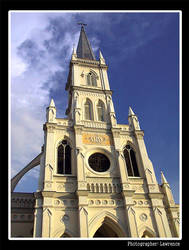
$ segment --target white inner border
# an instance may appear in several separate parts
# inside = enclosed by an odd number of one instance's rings
[[[180,196],[179,194],[180,214],[180,237],[178,238],[124,238],[82,238],[29,238],[17,238],[11,237],[11,216],[8,216],[8,239],[11,240],[128,240],[132,241],[135,240],[146,241],[144,240],[150,241],[159,240],[157,241],[164,240],[181,240],[182,238],[182,184],[181,186],[182,180],[182,122],[182,65],[182,46],[181,48],[182,40],[182,10],[131,10],[127,11],[119,10],[113,11],[115,10],[108,11],[100,10],[96,11],[90,10],[81,10],[77,11],[73,10],[59,11],[60,10],[46,11],[41,10],[29,11],[25,10],[23,11],[17,10],[15,11],[13,10],[8,12],[8,21],[9,25],[8,30],[8,39],[9,43],[8,52],[8,66],[9,70],[8,79],[8,91],[10,94],[11,86],[11,73],[10,75],[11,69],[11,47],[10,43],[11,39],[11,13],[17,12],[18,13],[26,13],[30,12],[31,13],[35,12],[35,13],[39,12],[48,13],[65,13],[63,12],[70,13],[76,12],[91,13],[97,13],[101,12],[106,13],[139,13],[137,12],[144,13],[178,13],[179,15],[179,74],[179,85],[180,89],[179,96],[179,151],[179,175],[180,181],[179,186]],[[10,127],[11,121],[11,98],[9,93],[8,103],[9,101],[8,110],[8,132],[9,130],[8,137],[8,153],[9,151],[8,160],[8,207],[9,215],[11,215],[11,197],[10,193],[11,187],[11,158],[10,160],[11,152],[11,125]]]

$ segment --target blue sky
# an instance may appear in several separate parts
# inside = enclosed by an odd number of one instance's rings
[[[99,58],[98,52],[100,48],[108,66],[108,73],[111,90],[113,90],[113,100],[118,122],[122,124],[128,124],[128,109],[130,105],[138,117],[141,127],[144,131],[144,138],[148,154],[153,164],[158,182],[160,183],[160,171],[163,171],[172,189],[175,201],[179,203],[179,14],[168,12],[149,12],[145,13],[139,12],[96,12],[11,12],[10,34],[11,78],[10,84],[11,116],[11,176],[13,176],[35,157],[40,153],[44,138],[42,126],[45,122],[46,109],[52,97],[55,101],[57,112],[57,117],[65,117],[65,112],[67,105],[68,97],[65,88],[68,72],[68,67],[71,56],[73,45],[77,46],[81,27],[76,24],[81,21],[87,23],[86,32],[92,46],[97,59]],[[14,191],[23,192],[36,192],[39,167],[36,167],[25,175]]]

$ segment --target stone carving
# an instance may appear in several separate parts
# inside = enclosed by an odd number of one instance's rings
[[[106,146],[113,145],[112,141],[110,136],[107,135],[95,134],[84,133],[82,136],[82,140],[83,144],[98,145],[98,144]]]
[[[107,203],[107,200],[103,200],[102,203],[103,205],[107,205],[108,201]]]
[[[47,196],[44,200],[44,205],[51,205],[52,203],[52,199],[51,198],[47,198]]]
[[[98,97],[102,98],[105,96],[103,94],[97,93],[88,92],[80,91],[80,95],[89,96]]]
[[[138,203],[134,200],[133,203],[135,205]]]
[[[111,205],[113,205],[115,203],[114,200],[110,200],[109,203]]]
[[[88,183],[87,185],[87,189],[89,192],[98,193],[96,192],[101,193],[121,193],[119,192],[121,191],[120,184],[116,183]]]
[[[143,204],[143,201],[139,201],[138,204],[141,205]]]
[[[148,218],[146,214],[144,213],[142,213],[139,217],[141,221],[145,222],[147,219]]]
[[[57,184],[57,191],[65,191],[74,192],[75,190],[75,186],[73,182],[67,182],[65,183]]]
[[[96,205],[100,205],[101,203],[101,201],[100,200],[96,200],[95,203]]]
[[[88,121],[82,121],[81,124],[85,126],[83,127],[97,128],[101,128],[106,129],[110,128],[110,124],[109,126],[108,124],[104,122],[100,122]]]
[[[47,188],[51,188],[52,186],[52,184],[50,183],[45,183],[45,187]]]
[[[92,201],[91,199],[89,202],[89,205],[93,205],[94,203],[93,199]]]
[[[60,203],[60,201],[59,200],[55,200],[54,203],[55,205],[59,205]]]
[[[47,126],[47,129],[49,133],[54,133],[54,131],[55,127],[53,126]]]

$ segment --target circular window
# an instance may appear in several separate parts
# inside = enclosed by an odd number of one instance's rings
[[[104,172],[108,170],[110,166],[110,162],[108,158],[103,154],[99,153],[94,153],[96,154],[93,154],[89,157],[88,162],[90,167],[94,170],[98,172]]]

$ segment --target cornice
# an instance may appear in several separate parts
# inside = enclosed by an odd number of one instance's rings
[[[70,89],[71,92],[75,90],[78,91],[90,92],[91,94],[91,92],[95,93],[108,94],[112,95],[113,91],[111,90],[106,90],[92,87],[90,88],[78,86],[71,86]]]
[[[158,192],[154,193],[148,193],[149,198],[154,199],[163,199],[164,198],[164,194],[160,193],[156,193]]]
[[[91,67],[91,66],[95,67],[106,68],[107,70],[108,66],[106,64],[102,64],[98,61],[97,60],[81,59],[77,58],[76,60],[72,59],[70,62],[70,64],[76,64],[84,66],[88,66]]]

